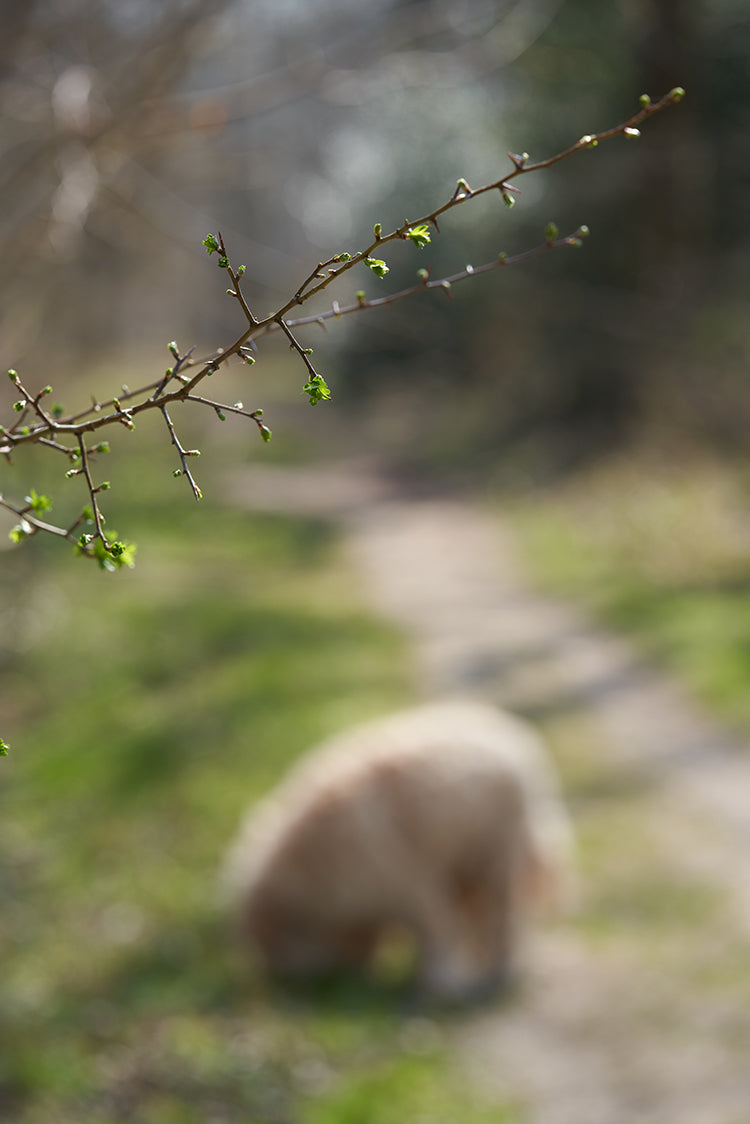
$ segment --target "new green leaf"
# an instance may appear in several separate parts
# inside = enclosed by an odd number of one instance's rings
[[[405,237],[411,241],[419,249],[423,248],[431,242],[429,228],[425,223],[418,226],[410,228],[406,233]]]
[[[383,279],[389,271],[389,268],[385,262],[385,261],[368,257],[365,259],[365,263],[368,267],[378,278]]]
[[[330,389],[322,375],[314,374],[303,388],[303,391],[308,395],[311,405],[317,405],[320,401],[329,399],[331,395]],[[268,438],[263,439],[268,440]]]

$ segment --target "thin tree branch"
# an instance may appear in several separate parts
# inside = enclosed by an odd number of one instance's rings
[[[187,464],[187,458],[200,455],[199,450],[185,450],[178,438],[173,424],[167,410],[166,405],[162,404],[160,408],[170,434],[171,441],[177,450],[182,466],[181,470],[175,470],[175,475],[184,475],[190,484],[195,498],[198,502],[202,497],[202,493],[195,480]]]
[[[99,509],[97,497],[98,491],[109,489],[109,483],[95,486],[91,473],[89,459],[89,452],[86,447],[83,433],[79,437],[79,450],[81,462],[81,471],[84,475],[89,493],[95,529],[94,538],[98,538],[102,543],[105,549],[109,551],[109,545],[103,530],[103,520]]]
[[[49,412],[40,403],[52,390],[48,385],[32,396],[14,370],[8,373],[22,397],[13,405],[17,416],[10,427],[0,427],[0,453],[9,459],[18,447],[32,443],[55,449],[81,465],[68,471],[67,476],[84,475],[91,502],[91,518],[85,509],[68,530],[43,522],[33,513],[50,505],[48,499],[31,493],[32,503],[26,507],[17,506],[0,496],[0,506],[20,517],[24,526],[15,529],[18,539],[42,530],[71,541],[82,523],[90,521],[95,531],[78,538],[79,553],[96,558],[108,568],[123,562],[127,544],[107,540],[97,497],[109,484],[94,485],[89,455],[109,449],[105,442],[88,448],[85,441],[100,429],[117,424],[133,430],[137,416],[155,408],[161,412],[182,466],[174,474],[186,476],[197,500],[202,494],[186,462],[200,451],[183,449],[167,409],[175,402],[190,402],[213,409],[222,420],[226,410],[253,419],[265,441],[272,435],[262,420],[262,410],[246,411],[241,403],[231,407],[196,393],[196,389],[234,356],[252,364],[256,338],[281,330],[305,365],[308,381],[304,388],[313,405],[329,396],[329,389],[310,359],[312,349],[301,346],[294,329],[368,309],[390,305],[425,291],[440,290],[449,295],[452,285],[507,266],[517,265],[548,252],[581,244],[586,228],[562,238],[551,224],[543,243],[515,255],[504,255],[477,267],[471,266],[435,280],[428,269],[418,270],[419,282],[383,297],[366,299],[360,291],[355,302],[343,306],[335,299],[330,308],[313,315],[286,317],[362,263],[382,278],[388,268],[372,255],[394,241],[412,241],[418,248],[430,241],[430,228],[439,233],[439,219],[450,210],[497,190],[507,204],[518,190],[511,182],[526,174],[544,169],[618,135],[639,136],[639,124],[683,97],[684,91],[677,87],[653,104],[645,94],[640,100],[640,109],[621,124],[594,134],[586,134],[569,147],[546,159],[531,163],[527,154],[509,154],[511,168],[500,178],[473,190],[464,178],[444,203],[415,220],[407,220],[387,234],[375,223],[372,240],[366,248],[352,254],[342,251],[317,264],[280,308],[262,318],[255,317],[242,292],[241,283],[246,267],[233,268],[222,234],[210,235],[203,241],[210,254],[219,253],[219,266],[227,272],[233,287],[226,292],[238,301],[248,325],[229,346],[198,362],[191,359],[193,348],[181,356],[174,341],[168,346],[175,363],[161,377],[133,391],[124,386],[120,395],[102,403],[98,401],[79,413],[58,417],[58,407]]]

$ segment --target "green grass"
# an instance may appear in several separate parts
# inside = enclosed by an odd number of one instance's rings
[[[632,457],[514,505],[511,512],[526,558],[540,584],[549,591],[578,599],[609,625],[634,635],[645,652],[675,670],[689,688],[725,718],[750,730],[750,584],[750,503],[745,475],[728,467],[700,461],[670,464]]]
[[[252,516],[222,507],[209,478],[200,508],[171,476],[168,452],[128,470],[129,501],[112,492],[112,525],[141,545],[136,571],[105,576],[55,542],[39,542],[1,556],[0,720],[13,754],[0,765],[0,1118],[24,1124],[511,1124],[530,1118],[515,1102],[482,1104],[452,1054],[454,1020],[407,1008],[397,987],[342,982],[295,993],[274,991],[231,940],[214,892],[217,866],[246,803],[269,787],[304,747],[329,732],[408,700],[408,677],[402,639],[364,612],[329,526],[319,521]],[[658,792],[639,770],[609,761],[585,713],[565,712],[547,721],[576,821],[584,886],[583,905],[568,934],[593,967],[591,987],[607,986],[591,1031],[618,1051],[647,1034],[674,1045],[705,1024],[742,1073],[748,1049],[750,996],[745,934],[733,927],[722,890],[705,874],[677,865]],[[693,657],[727,689],[733,676],[715,671],[712,635],[742,671],[743,601],[743,493],[723,473],[669,473],[623,466],[524,506],[516,520],[547,586],[578,597],[667,658],[669,642],[686,661],[685,633],[705,636]],[[705,589],[724,607],[723,625],[695,602],[694,589]],[[542,1027],[538,1065],[550,1032]]]
[[[363,612],[329,528],[321,522],[254,516],[208,504],[201,508],[150,482],[150,465],[143,465],[138,503],[121,504],[112,517],[141,544],[137,569],[107,576],[53,541],[5,553],[0,581],[4,607],[0,649],[3,734],[12,747],[0,788],[0,946],[3,950],[0,989],[0,1104],[13,1124],[226,1124],[378,1124],[382,1121],[485,1121],[487,1111],[473,1101],[447,1060],[438,1024],[421,1037],[388,989],[347,988],[327,994],[277,995],[234,945],[215,896],[216,868],[246,804],[273,783],[301,750],[324,734],[407,701],[408,677],[401,638]]]

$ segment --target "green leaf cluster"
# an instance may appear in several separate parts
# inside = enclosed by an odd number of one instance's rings
[[[132,569],[135,563],[136,544],[118,540],[114,531],[106,534],[108,550],[100,538],[94,538],[86,534],[82,535],[74,550],[78,556],[93,556],[100,569],[110,572],[126,567]]]
[[[322,375],[314,374],[303,387],[303,391],[308,395],[311,405],[317,405],[319,401],[330,399],[331,395],[330,389]]]
[[[431,242],[429,228],[426,223],[411,228],[407,231],[405,237],[411,241],[418,249],[423,248]]]
[[[384,260],[369,258],[365,258],[365,263],[370,270],[380,279],[384,279],[389,271],[389,268]]]
[[[37,494],[35,490],[31,488],[30,493],[25,499],[31,509],[36,512],[44,512],[49,511],[52,507],[52,501],[49,496]]]

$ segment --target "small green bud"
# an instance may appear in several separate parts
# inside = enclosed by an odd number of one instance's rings
[[[430,276],[429,271],[425,268],[421,268],[417,270],[417,275],[419,279],[423,282],[428,281]]]
[[[272,432],[267,426],[263,425],[260,428],[260,434],[264,442],[267,443],[271,440]]]
[[[510,208],[515,205],[515,198],[510,193],[503,191],[502,194],[503,201],[506,207]]]
[[[201,244],[206,248],[209,255],[219,251],[220,245],[214,234],[208,234]]]
[[[17,371],[14,369],[8,369],[8,375],[11,381],[17,382],[19,378]]]
[[[501,263],[505,263],[506,262],[508,256],[506,251],[501,251],[498,255],[498,259]]]
[[[590,230],[588,226],[584,224],[579,227],[575,233],[574,237],[580,238],[584,238],[590,235]]]
[[[94,447],[94,451],[101,454],[109,453],[110,447],[108,442],[100,442]]]
[[[25,521],[13,527],[9,533],[9,540],[17,544],[18,544],[31,534],[31,527]]]
[[[64,476],[69,479],[80,474],[82,470],[77,468],[67,470]]]
[[[375,223],[373,229],[375,238],[379,240],[381,236],[382,230],[382,226],[380,222]]]
[[[358,290],[355,294],[356,299],[358,304],[362,304],[366,300],[366,295],[364,290]]]
[[[254,411],[255,416],[258,417],[262,417],[263,415],[263,408],[259,408]]]
[[[641,105],[645,108],[651,105],[651,97],[645,93],[640,96],[639,101]]]
[[[17,401],[13,403],[13,408],[15,412],[20,412],[24,409],[25,403],[22,401]]]
[[[22,426],[19,431],[21,435],[28,435],[31,431],[29,426]]]
[[[236,274],[239,279],[245,274],[246,270],[246,266],[242,263],[237,270]]]
[[[108,481],[104,481],[97,487],[96,491],[105,491],[110,490],[112,484]]]
[[[170,352],[175,359],[178,359],[179,355],[178,349],[176,341],[170,341],[167,346]]]
[[[166,369],[165,374],[165,378],[170,378],[174,376],[174,369],[171,367]]]
[[[592,135],[586,134],[579,139],[578,144],[579,146],[592,147],[596,147],[598,144],[598,142]]]
[[[555,241],[558,237],[559,233],[559,229],[554,222],[549,222],[545,228],[545,237],[548,243]]]
[[[221,411],[217,411],[217,415],[220,421],[224,422],[225,420],[226,422],[226,414]]]
[[[218,267],[222,269],[227,269],[229,266],[229,259],[224,256],[220,256],[217,261]]]
[[[624,130],[624,135],[630,138],[635,139],[639,138],[641,134],[639,129],[631,127],[626,127]]]
[[[43,396],[46,396],[52,393],[52,388],[49,384],[43,388],[41,392]]]
[[[64,410],[63,406],[58,403],[54,403],[51,407],[50,411],[53,418],[57,420],[63,416]]]
[[[312,347],[308,347],[301,350],[304,355],[311,355],[315,352],[314,351]]]
[[[242,400],[234,403],[234,408],[240,410],[244,408]]]
[[[343,252],[335,256],[334,260],[338,262],[347,262],[351,260],[351,254],[347,252]]]
[[[9,744],[5,742],[1,737],[0,739],[0,756],[7,756],[8,752],[10,748]]]
[[[177,468],[172,471],[172,473],[173,477],[177,478],[182,476],[182,469],[178,468]]]
[[[202,454],[199,449],[193,449],[189,450],[185,450],[184,453],[185,456],[194,457],[198,457]]]
[[[254,365],[256,361],[252,355],[242,352],[241,357],[247,365]]]
[[[686,92],[684,88],[678,86],[674,88],[670,91],[670,95],[671,100],[675,101],[679,101],[684,97]]]

